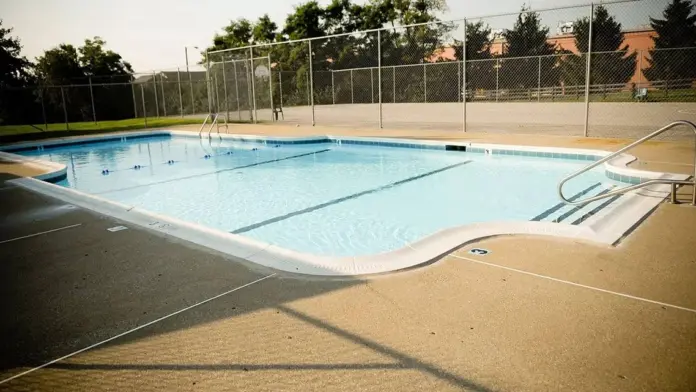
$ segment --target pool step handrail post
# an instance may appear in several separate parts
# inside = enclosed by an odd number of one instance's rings
[[[219,116],[218,113],[212,113],[211,116],[212,116],[212,120],[210,126],[208,130],[208,136],[210,139],[213,128],[217,125]],[[218,129],[218,136],[219,134],[219,127]]]
[[[209,113],[205,118],[199,130],[199,138],[202,134],[202,132],[205,127],[206,124],[211,117],[212,113]]]
[[[686,120],[678,120],[667,125],[644,137],[600,159],[568,176],[561,180],[558,185],[558,193],[562,201],[571,205],[583,205],[587,203],[614,196],[618,194],[622,194],[651,185],[660,184],[671,184],[671,192],[670,199],[673,203],[677,203],[677,185],[689,185],[693,187],[691,204],[696,207],[696,124]],[[671,129],[681,125],[690,127],[694,134],[694,172],[690,179],[683,180],[665,179],[652,179],[636,184],[624,187],[593,197],[571,201],[564,196],[562,189],[564,184],[570,180],[602,164],[615,158],[621,154]]]

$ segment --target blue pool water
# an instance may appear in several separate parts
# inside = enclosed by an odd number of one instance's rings
[[[561,178],[585,165],[586,161],[514,156],[501,156],[467,152],[350,145],[330,143],[268,145],[227,141],[163,136],[50,148],[40,151],[25,151],[20,153],[68,165],[68,178],[58,184],[112,200],[222,230],[247,236],[286,248],[309,253],[340,256],[373,254],[397,249],[445,228],[478,222],[504,220],[550,220],[560,217],[568,224],[592,205],[574,213],[572,207],[550,210],[559,203],[555,188]],[[585,190],[600,191],[612,183],[600,169],[586,174],[568,184],[567,194],[571,195]]]

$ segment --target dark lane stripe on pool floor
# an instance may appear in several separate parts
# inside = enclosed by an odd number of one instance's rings
[[[370,194],[385,190],[410,182],[442,172],[459,167],[473,161],[469,160],[448,166],[395,182],[375,188],[328,201],[317,205],[276,217],[247,226],[229,232],[238,235],[258,228],[294,217],[300,215],[308,213],[346,201]]]
[[[192,175],[150,183],[101,192],[95,193],[93,194],[104,194],[140,188],[149,186],[156,185],[204,176],[221,173],[222,172],[236,170],[278,162],[322,153],[330,151],[332,149],[325,149],[312,152],[306,153],[270,160],[224,169],[217,170],[212,172]]]
[[[571,216],[586,206],[588,204],[582,204],[568,211],[555,219],[554,222],[558,223],[561,222],[567,218]],[[597,196],[601,196],[609,192],[611,190],[609,189],[604,189],[604,190],[595,195],[595,197]]]
[[[577,225],[583,222],[603,209],[611,204],[623,195],[619,194],[610,198],[603,203],[592,210],[573,222],[572,221],[572,225]]]
[[[541,221],[560,209],[567,205],[565,204],[567,203],[561,202],[553,207],[545,211],[539,215],[531,219],[531,221]],[[573,201],[584,195],[588,193],[597,187],[601,185],[601,183],[597,183],[574,195],[567,200]]]

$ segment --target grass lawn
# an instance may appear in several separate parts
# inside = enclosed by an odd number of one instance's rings
[[[92,122],[77,122],[68,124],[69,128],[63,123],[56,123],[48,124],[48,130],[44,129],[44,124],[26,125],[12,125],[0,126],[0,136],[24,134],[45,133],[49,133],[59,131],[68,131],[80,134],[90,132],[111,132],[149,128],[155,128],[178,125],[191,124],[201,124],[203,119],[195,118],[157,118],[147,119],[147,127],[145,123],[145,119],[138,118],[136,119],[130,119],[111,121],[104,121],[96,123]],[[46,137],[55,137],[49,135]]]

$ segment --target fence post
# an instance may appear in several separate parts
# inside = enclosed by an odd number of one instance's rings
[[[205,53],[206,73],[206,84],[208,103],[209,110],[208,113],[212,113],[212,90],[211,86],[210,69],[210,60],[207,49]]]
[[[236,60],[234,60],[233,63],[233,68],[235,84],[235,89],[237,108],[239,121],[241,122],[241,113],[240,108],[239,91],[237,73]]]
[[[496,71],[496,87],[495,102],[497,103],[499,100],[499,78],[500,60],[498,59],[496,59],[496,63],[495,67]]]
[[[153,72],[153,89],[156,107],[156,118],[159,118],[159,107],[157,89],[156,78],[156,74],[157,73]]]
[[[274,101],[273,97],[272,80],[272,71],[271,58],[269,53],[267,56],[268,60],[269,78],[269,88],[270,100],[271,116],[271,120],[274,120]]]
[[[427,103],[427,78],[426,65],[424,62],[423,66],[423,70],[424,84],[423,83],[424,89],[424,103]]]
[[[88,77],[90,93],[92,110],[93,118],[94,123],[96,124],[97,122],[96,115],[95,102],[93,93],[93,89],[91,76]]]
[[[283,100],[282,81],[282,69],[280,63],[277,64],[279,64],[279,68],[278,72],[279,76],[279,100],[280,106],[282,109],[283,105]]]
[[[137,102],[135,93],[135,89],[133,81],[130,82],[131,86],[133,102],[134,114],[134,118],[136,118],[138,117],[137,112]]]
[[[462,90],[461,92],[462,85],[461,76],[462,78],[461,71],[461,63],[459,62],[457,62],[458,68],[457,73],[458,71],[457,77],[458,75],[457,95],[458,93],[458,102],[461,102],[461,96]]]
[[[335,105],[335,87],[334,76],[334,72],[335,71],[331,70],[331,76],[332,94],[332,104]]]
[[[223,55],[222,59],[222,63],[223,85],[223,92],[225,96],[225,105],[226,115],[225,120],[226,118],[226,123],[229,122],[229,115],[228,96],[226,79],[225,60]]]
[[[315,114],[314,101],[313,80],[312,47],[312,41],[310,40],[308,41],[309,49],[309,75],[310,77],[309,82],[311,94],[310,93],[310,98],[312,113],[312,126],[316,125],[315,124]]]
[[[192,77],[191,73],[188,68],[188,64],[187,66],[187,71],[189,80],[190,94],[191,98],[192,110],[191,115],[195,114],[195,101],[193,88]],[[188,58],[187,61],[188,63]]]
[[[66,105],[63,86],[61,86],[61,93],[62,103],[64,114],[64,118],[66,125],[66,130],[69,130],[69,123]]]
[[[253,112],[252,95],[252,90],[250,72],[250,64],[249,62],[245,60],[245,71],[247,83],[247,103],[249,111],[250,118],[250,122],[254,123],[255,119],[254,114]]]
[[[585,97],[585,112],[584,133],[584,137],[588,137],[589,119],[589,99],[591,76],[590,78],[591,64],[591,55],[592,47],[593,29],[594,7],[594,3],[590,3],[590,7],[589,30],[588,45],[588,49],[586,65],[586,74]]]
[[[147,117],[146,106],[145,101],[144,88],[143,84],[140,85],[141,90],[141,94],[143,111],[145,126],[146,128],[147,126]]]
[[[220,100],[219,99],[219,88],[218,84],[217,75],[213,75],[213,79],[215,88],[215,113],[218,114],[220,110],[219,105]]]
[[[164,77],[163,73],[160,73],[160,84],[162,96],[162,101],[163,113],[164,117],[167,117],[166,102],[166,97],[164,91]]]
[[[394,104],[396,101],[396,85],[395,80],[396,66],[393,66],[393,102]]]
[[[382,129],[383,127],[382,98],[382,76],[381,69],[382,71],[381,56],[381,31],[379,30],[377,31],[378,51],[378,96],[379,110],[378,108],[379,114],[379,128]]]
[[[374,104],[374,81],[373,72],[373,68],[370,68],[371,84],[371,103]]]
[[[541,56],[539,56],[538,61],[538,83],[537,94],[538,102],[540,102],[541,92]]]
[[[638,53],[639,58],[638,75],[638,85],[640,88],[642,81],[642,67],[643,57],[642,50],[639,50]]]
[[[465,18],[463,21],[464,28],[463,31],[463,39],[462,58],[463,56],[462,65],[462,86],[463,116],[463,132],[467,132],[467,92],[466,94],[467,89],[466,67],[466,44],[467,26],[467,22]]]
[[[250,63],[251,67],[250,71],[251,83],[252,94],[253,112],[253,123],[256,124],[257,122],[257,109],[255,91],[255,74],[253,54],[253,48],[249,48],[250,56]]]
[[[41,92],[41,96],[40,94],[41,100],[42,114],[44,122],[44,130],[46,131],[48,130],[46,114],[45,110],[44,97],[44,90],[42,87],[40,90]]]
[[[182,90],[181,83],[180,70],[178,66],[177,69],[177,77],[178,87],[180,106],[180,114],[183,119],[184,116],[183,107],[183,103]]]
[[[354,104],[354,100],[353,85],[353,69],[351,69],[350,72],[350,81],[351,99],[351,104]]]

